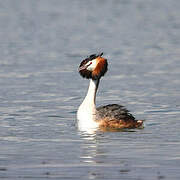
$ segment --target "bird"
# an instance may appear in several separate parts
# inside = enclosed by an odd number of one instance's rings
[[[89,87],[86,95],[82,103],[79,107],[77,113],[78,126],[79,130],[83,131],[87,131],[91,129],[96,130],[98,129],[103,130],[107,129],[111,130],[116,129],[127,129],[138,128],[143,127],[143,120],[136,120],[133,116],[124,106],[116,104],[111,104],[103,106],[97,107],[96,106],[96,94],[99,86],[100,80],[106,73],[108,69],[108,63],[106,58],[102,57],[104,53],[101,53],[97,54],[93,54],[84,59],[80,64],[78,69],[79,73],[82,77],[90,80],[89,85]]]

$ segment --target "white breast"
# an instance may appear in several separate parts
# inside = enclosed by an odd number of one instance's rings
[[[98,128],[98,124],[95,120],[95,111],[90,110],[89,107],[84,106],[80,106],[77,113],[78,125],[79,130],[81,131],[85,131],[96,130]]]

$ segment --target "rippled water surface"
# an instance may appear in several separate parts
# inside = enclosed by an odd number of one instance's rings
[[[24,1],[14,0],[12,1],[0,1],[0,131],[0,178],[16,180],[17,179],[83,179],[110,179],[145,180],[163,179],[180,180],[180,175],[180,0],[133,0],[92,1],[40,0]],[[116,103],[123,104],[134,114],[137,119],[145,119],[145,129],[116,132],[98,132],[91,134],[79,132],[76,126],[76,111],[87,91],[88,81],[81,78],[77,72],[77,68],[82,59],[91,54],[103,51],[109,62],[109,71],[102,79],[97,97],[97,105]]]

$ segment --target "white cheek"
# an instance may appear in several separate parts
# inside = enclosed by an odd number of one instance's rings
[[[92,71],[95,69],[96,65],[96,61],[95,60],[90,62],[92,62],[92,64],[87,67],[87,70]]]

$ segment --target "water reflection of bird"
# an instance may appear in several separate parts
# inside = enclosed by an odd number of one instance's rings
[[[82,61],[79,67],[79,71],[80,75],[84,78],[90,79],[90,82],[88,91],[86,96],[84,100],[80,106],[77,113],[78,125],[79,129],[85,131],[89,129],[95,129],[99,128],[104,129],[114,129],[131,128],[135,128],[142,127],[144,121],[140,120],[135,120],[135,118],[129,112],[125,107],[117,104],[111,104],[104,106],[103,106],[96,108],[95,102],[96,100],[96,94],[100,80],[101,77],[104,76],[107,71],[108,64],[106,59],[102,57],[103,53],[102,53],[97,55],[95,54],[89,56],[89,57]]]

